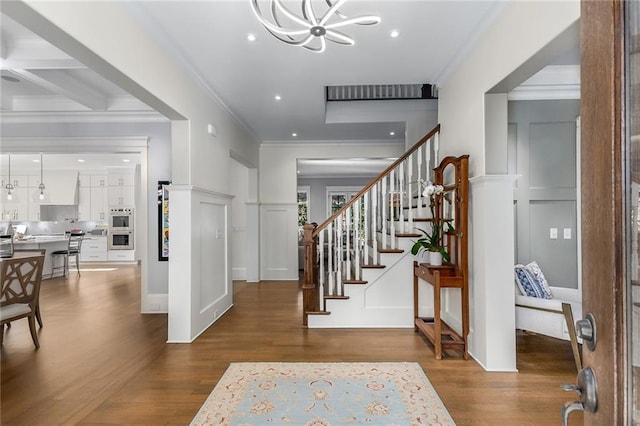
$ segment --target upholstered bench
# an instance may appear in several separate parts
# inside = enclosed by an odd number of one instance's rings
[[[570,341],[576,365],[578,371],[582,368],[578,343],[580,343],[575,331],[575,319],[582,319],[582,311],[581,292],[577,289],[548,286],[547,291],[551,292],[551,298],[525,296],[519,285],[515,285],[516,328],[556,338]]]

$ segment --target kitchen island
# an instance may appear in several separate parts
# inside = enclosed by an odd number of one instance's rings
[[[14,248],[19,250],[36,249],[46,249],[45,260],[43,267],[42,279],[50,279],[53,265],[53,258],[50,254],[54,251],[61,250],[66,250],[68,246],[68,239],[62,234],[55,234],[57,235],[37,236],[32,236],[21,239],[14,239]],[[62,257],[58,261],[62,261]]]

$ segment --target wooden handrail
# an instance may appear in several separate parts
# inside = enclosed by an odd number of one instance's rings
[[[411,147],[404,155],[399,158],[378,175],[368,184],[353,197],[344,204],[340,209],[314,229],[312,236],[314,239],[324,229],[358,200],[376,184],[388,175],[401,163],[440,131],[440,124],[438,124],[428,133]]]

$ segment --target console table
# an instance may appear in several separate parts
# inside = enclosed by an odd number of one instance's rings
[[[451,223],[451,227],[443,235],[443,241],[451,261],[438,266],[413,261],[414,309],[415,332],[420,332],[434,345],[435,359],[442,359],[443,351],[452,349],[462,351],[463,359],[468,359],[469,307],[468,268],[468,246],[467,235],[468,213],[468,155],[458,157],[446,157],[434,171],[434,184],[444,186],[444,193],[434,198],[434,221]],[[458,333],[441,319],[442,289],[459,289],[461,293],[460,304],[461,333]],[[432,285],[434,290],[434,318],[419,317],[419,279],[421,279]]]

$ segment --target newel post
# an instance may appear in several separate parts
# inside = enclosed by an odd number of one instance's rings
[[[304,273],[302,286],[303,296],[303,325],[307,326],[308,311],[309,312],[318,310],[317,279],[316,263],[317,255],[317,244],[313,237],[314,225],[308,223],[303,226],[304,232],[303,244],[304,246]]]

